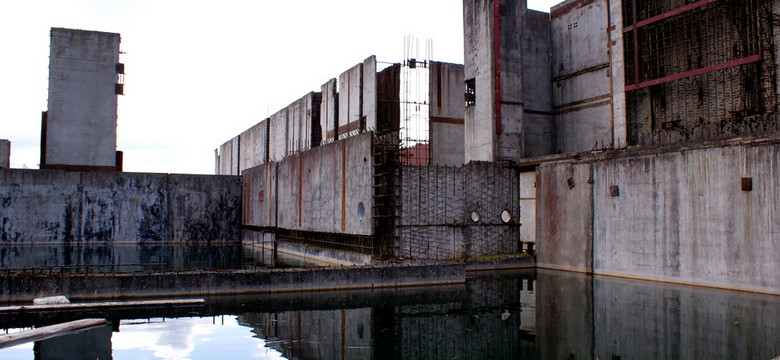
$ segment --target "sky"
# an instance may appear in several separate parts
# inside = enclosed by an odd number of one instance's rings
[[[232,0],[26,0],[0,2],[0,139],[11,140],[11,168],[39,168],[41,112],[47,109],[49,34],[51,27],[59,27],[121,33],[121,62],[125,63],[125,95],[120,96],[118,107],[117,150],[124,151],[124,171],[135,172],[214,174],[215,148],[311,91],[320,91],[321,85],[371,55],[383,62],[403,62],[405,37],[412,36],[420,41],[420,58],[424,57],[427,39],[431,39],[433,60],[463,64],[462,0],[397,0],[390,2],[355,0],[300,0],[296,1]],[[546,11],[561,0],[528,0],[528,8]]]

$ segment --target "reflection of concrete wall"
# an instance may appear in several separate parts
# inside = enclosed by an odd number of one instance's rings
[[[405,257],[433,259],[446,259],[514,252],[519,250],[518,187],[518,171],[493,163],[473,162],[461,167],[428,167],[410,166],[402,168],[400,229],[401,239],[398,256]],[[504,223],[501,219],[501,213],[505,210],[511,214],[510,223]],[[471,220],[472,211],[480,215],[478,221]]]
[[[284,357],[292,359],[370,359],[372,354],[372,341],[374,337],[372,325],[372,310],[368,308],[319,311],[304,311],[273,313],[250,313],[239,316],[239,324],[254,327],[254,332],[267,340],[269,346],[281,352]]]
[[[776,142],[761,144],[738,144],[726,147],[704,148],[655,154],[637,154],[611,159],[598,155],[580,161],[545,164],[539,167],[539,190],[537,241],[539,266],[666,281],[690,283],[780,294],[777,284],[780,280],[780,259],[775,245],[780,239],[776,230],[780,225],[775,214],[780,213],[778,180],[780,176],[780,145]],[[742,191],[741,180],[748,177],[752,179],[752,191]],[[571,178],[574,185],[570,190],[566,182]]]
[[[0,171],[0,202],[2,209],[0,216],[0,243],[33,245],[45,243],[68,244],[89,244],[157,242],[162,243],[173,241],[185,242],[234,241],[239,239],[240,179],[236,177],[102,172],[72,172],[49,170],[43,171],[4,169]]]
[[[581,274],[538,271],[536,284],[537,304],[537,357],[543,359],[563,359],[567,358],[586,359],[674,359],[739,358],[772,359],[778,355],[780,334],[778,301],[776,297],[737,292],[604,277],[593,277]]]
[[[36,342],[34,346],[35,359],[47,360],[95,359],[112,359],[112,349],[111,344],[112,330],[110,325],[106,325],[97,328],[75,334],[61,336],[42,341]]]
[[[51,37],[49,77],[48,110],[44,126],[42,168],[54,166],[80,166],[108,170],[116,166],[116,141],[117,97],[114,86],[117,82],[117,65],[119,58],[120,34],[57,28],[51,28]]]

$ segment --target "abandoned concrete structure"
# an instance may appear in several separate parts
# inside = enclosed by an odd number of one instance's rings
[[[272,231],[282,237],[395,257],[444,259],[537,249],[539,265],[544,267],[777,293],[780,259],[775,247],[777,202],[748,199],[776,199],[779,155],[777,52],[780,33],[773,14],[780,5],[777,0],[701,1],[568,0],[554,6],[549,14],[528,9],[524,0],[463,0],[465,66],[410,59],[378,73],[373,56],[322,86],[311,102],[312,125],[300,132],[301,117],[293,117],[293,124],[268,119],[258,125],[267,136],[260,143],[262,161],[245,161],[258,157],[252,128],[217,150],[217,173],[243,175],[245,233]],[[422,64],[428,71],[428,142],[404,144],[404,114],[397,118],[404,101],[396,86],[398,74]],[[312,142],[310,151],[294,145],[308,133],[321,133],[320,143]],[[729,243],[753,260],[734,265]],[[709,221],[730,224],[722,228],[705,225]],[[425,158],[410,162],[412,153]]]
[[[120,48],[120,34],[57,28],[51,28],[48,110],[43,113],[41,136],[41,169],[98,170],[108,170],[121,169],[121,155],[116,150],[117,95],[123,93],[123,83],[124,65],[119,62]]]

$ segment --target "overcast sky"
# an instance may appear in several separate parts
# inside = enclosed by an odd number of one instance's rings
[[[117,150],[124,151],[124,170],[134,172],[198,173],[214,173],[214,151],[219,145],[311,91],[319,91],[322,84],[374,53],[381,62],[402,62],[404,53],[404,36],[411,35],[419,39],[422,48],[429,37],[433,40],[433,60],[463,63],[462,0],[397,0],[390,2],[358,0],[310,0],[288,1],[246,0],[26,0],[0,2],[0,138],[11,140],[11,167],[39,168],[40,114],[47,109],[49,28],[60,27],[121,33],[121,61],[126,64],[125,95],[119,98]],[[528,0],[529,8],[546,11],[561,0]]]

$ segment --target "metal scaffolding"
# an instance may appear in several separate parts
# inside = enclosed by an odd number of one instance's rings
[[[679,141],[729,137],[725,124],[747,121],[753,117],[774,112],[777,105],[776,72],[773,45],[773,19],[770,0],[662,0],[650,1],[628,0],[623,2],[627,103],[630,141],[634,144],[658,143],[663,134],[674,134]]]

